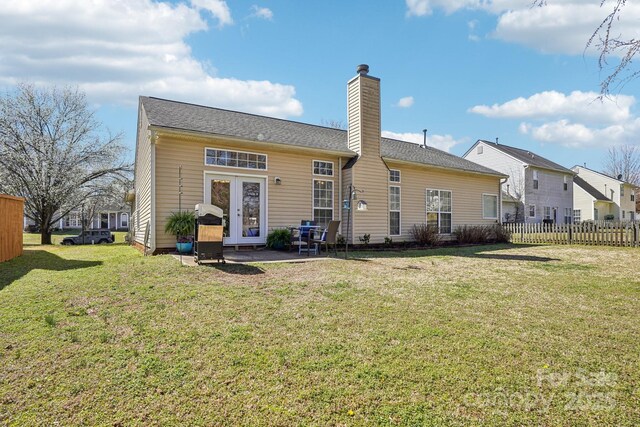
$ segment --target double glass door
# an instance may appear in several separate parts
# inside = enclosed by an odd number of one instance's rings
[[[243,176],[221,175],[211,175],[206,178],[205,197],[205,202],[218,206],[223,210],[225,222],[224,231],[224,244],[262,244],[266,242],[265,182],[265,178]]]

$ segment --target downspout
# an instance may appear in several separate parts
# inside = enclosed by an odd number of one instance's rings
[[[342,201],[343,187],[342,189],[343,182],[342,157],[339,157],[339,173],[338,177],[339,181],[338,189],[339,189],[338,211],[339,213],[338,218],[342,223],[343,212],[342,205]]]
[[[150,254],[154,254],[156,250],[156,239],[157,235],[156,230],[156,193],[155,195],[156,187],[155,165],[156,161],[156,142],[158,138],[157,134],[152,130],[150,137],[151,162],[150,166],[151,172],[150,199],[151,203],[150,216],[150,231],[149,238],[150,236],[149,248]]]
[[[503,210],[502,205],[503,207],[502,187],[508,180],[510,178],[504,178],[502,179],[501,179],[499,184],[498,201],[498,218],[499,224],[503,224]]]
[[[526,202],[527,198],[527,197],[526,170],[527,170],[529,166],[528,164],[524,164],[523,169],[522,179],[523,187],[523,196],[522,200],[523,206],[523,219],[524,223],[527,223],[527,219],[529,215]],[[536,215],[537,213],[537,206],[536,208]]]

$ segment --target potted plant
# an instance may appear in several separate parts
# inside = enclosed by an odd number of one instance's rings
[[[173,212],[168,218],[165,227],[165,232],[176,236],[177,241],[176,248],[179,253],[190,253],[193,249],[193,237],[195,226],[195,213],[192,211],[183,211],[181,212]]]
[[[268,248],[278,250],[282,250],[286,248],[290,245],[291,235],[290,229],[282,228],[280,229],[275,229],[267,236],[267,240],[266,244]]]

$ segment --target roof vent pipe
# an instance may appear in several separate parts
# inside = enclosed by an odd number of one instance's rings
[[[428,131],[427,129],[423,129],[424,138],[423,141],[423,148],[427,148],[427,131]]]
[[[499,139],[497,136],[495,139],[496,145],[499,145]]]
[[[367,75],[369,71],[369,66],[366,64],[361,64],[357,66],[357,73],[361,75]]]

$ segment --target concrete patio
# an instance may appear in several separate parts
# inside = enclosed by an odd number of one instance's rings
[[[255,248],[239,249],[225,248],[224,253],[224,258],[228,264],[272,263],[286,262],[289,263],[319,261],[333,259],[342,259],[343,253],[338,252],[338,257],[331,251],[328,256],[325,252],[319,255],[307,255],[306,253],[300,254],[296,251],[277,251],[264,248]],[[179,260],[182,259],[182,264],[188,266],[197,266],[193,255],[181,255],[177,253],[170,253],[173,257]],[[201,264],[217,263],[217,260],[211,261],[202,261]]]

